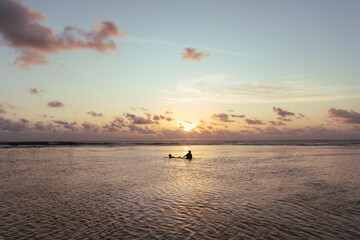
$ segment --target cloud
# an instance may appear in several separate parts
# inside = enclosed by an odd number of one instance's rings
[[[327,112],[328,117],[332,118],[343,123],[350,124],[360,124],[360,113],[356,112],[352,110],[346,110],[340,109],[330,108]]]
[[[166,111],[165,114],[174,114],[174,112],[170,111]]]
[[[267,134],[283,134],[283,132],[276,128],[271,126],[268,126],[270,127],[266,127],[264,130],[264,133]]]
[[[94,117],[103,117],[103,114],[101,113],[97,113],[93,111],[90,111],[86,113]]]
[[[243,118],[247,116],[245,115],[241,115],[231,114],[231,117],[239,118]]]
[[[189,60],[199,62],[204,58],[206,58],[210,57],[210,53],[205,53],[198,51],[196,51],[196,48],[192,47],[187,47],[189,48],[184,48],[182,54],[182,60]]]
[[[112,122],[109,123],[111,124],[106,124],[102,127],[105,131],[110,132],[115,132],[120,129],[126,126],[126,120],[124,118],[120,117],[116,117]]]
[[[129,127],[130,131],[134,132],[134,131],[138,132],[142,134],[156,134],[156,132],[150,129],[146,126],[144,127],[146,128],[142,128],[133,124],[131,124],[127,127]]]
[[[212,119],[223,122],[235,122],[234,120],[230,120],[229,117],[229,115],[224,113],[219,113],[221,114],[213,114],[211,117]]]
[[[101,128],[97,125],[92,123],[84,122],[83,124],[82,122],[83,129],[88,132],[98,132],[100,129]]]
[[[232,76],[215,74],[194,78],[186,79],[179,81],[175,89],[164,90],[162,97],[166,103],[171,103],[175,102],[180,103],[210,103],[214,102],[219,103],[258,103],[305,102],[326,101],[344,99],[358,98],[359,86],[338,88],[338,86],[318,86],[314,85],[313,81],[309,81],[300,83],[294,83],[279,81],[276,79],[266,80],[262,83],[254,82],[250,82],[245,79],[232,79]]]
[[[51,124],[47,124],[46,126],[43,122],[36,122],[34,125],[34,129],[38,131],[55,131],[55,127]]]
[[[78,129],[74,126],[78,124],[75,122],[71,122],[71,123],[66,121],[54,120],[52,121],[55,123],[61,125],[66,129],[73,131],[75,131]]]
[[[41,24],[41,22],[47,19],[44,13],[40,10],[24,6],[20,0],[0,0],[0,31],[3,43],[17,50],[20,54],[12,64],[27,68],[31,65],[39,65],[46,64],[46,54],[62,51],[67,51],[79,49],[91,49],[103,53],[108,51],[118,49],[112,38],[120,38],[127,34],[120,33],[116,24],[110,21],[97,21],[91,31],[87,31],[71,26],[64,27],[63,33],[55,34],[51,28]]]
[[[133,114],[126,113],[125,116],[129,121],[131,121],[132,124],[152,124],[157,123],[151,120],[151,115],[149,114],[146,115],[149,117],[145,118],[140,116],[137,116]]]
[[[278,126],[287,125],[281,121],[269,121],[270,124],[274,126]]]
[[[7,112],[4,108],[4,107],[1,103],[0,106],[0,114],[6,114]]]
[[[13,105],[12,105],[7,102],[5,102],[5,105],[10,109],[14,109],[17,107]]]
[[[36,88],[30,88],[28,92],[33,95],[41,96],[40,93],[40,91]]]
[[[300,119],[305,118],[305,115],[300,113],[299,112],[297,118]]]
[[[161,115],[154,115],[153,118],[153,120],[157,121],[161,120],[165,120],[167,118],[165,116]]]
[[[295,116],[295,114],[291,112],[284,110],[280,108],[273,107],[273,111],[278,115],[284,118],[288,117],[289,116]]]
[[[55,101],[48,102],[48,106],[54,108],[64,107],[64,104],[61,102],[57,100],[53,100]]]
[[[251,119],[245,119],[246,122],[251,125],[265,125],[265,123],[260,120],[253,119],[255,120]]]
[[[278,117],[277,119],[281,121],[293,121],[291,119],[282,117]]]
[[[137,107],[131,106],[130,109],[132,109],[134,111],[141,110],[146,112],[147,111],[149,110],[143,107]]]
[[[28,129],[27,122],[28,124],[27,120],[24,119],[16,122],[10,119],[6,119],[2,117],[0,117],[0,130],[8,131],[14,133],[22,132],[23,131]]]

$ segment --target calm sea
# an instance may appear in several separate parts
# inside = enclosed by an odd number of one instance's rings
[[[1,143],[0,152],[0,239],[125,239],[360,239],[360,141],[263,141],[247,142],[243,141],[179,142],[57,143]],[[189,150],[193,151],[193,160],[166,158],[168,154],[182,156]]]

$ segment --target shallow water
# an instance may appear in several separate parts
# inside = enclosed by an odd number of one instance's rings
[[[109,147],[99,146],[77,147],[17,148],[0,148],[0,239],[79,239],[90,238],[97,239],[107,237],[115,239],[264,239],[360,239],[360,148],[356,146],[231,146],[205,146],[149,146]],[[170,153],[179,157],[189,149],[193,150],[193,161],[165,158]]]

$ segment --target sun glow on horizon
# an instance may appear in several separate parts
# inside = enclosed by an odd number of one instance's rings
[[[178,121],[178,127],[181,128],[181,126],[184,130],[184,131],[188,132],[195,128],[196,127],[195,124],[189,121],[180,120],[182,121]]]

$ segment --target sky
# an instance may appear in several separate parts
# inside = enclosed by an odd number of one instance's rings
[[[360,139],[360,44],[360,2],[353,0],[345,1],[321,0],[317,1],[285,0],[169,1],[165,0],[99,1],[92,0],[84,1],[1,0],[0,8],[0,141],[106,141],[139,140],[188,140],[204,139],[208,140],[319,139]]]

